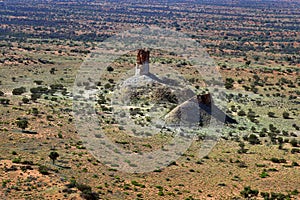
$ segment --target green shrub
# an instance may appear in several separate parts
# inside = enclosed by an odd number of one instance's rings
[[[13,159],[12,162],[15,163],[21,163],[21,158],[19,157],[17,157]]]
[[[289,113],[287,112],[283,112],[282,116],[283,116],[284,119],[289,119],[290,117],[289,118]]]
[[[292,166],[299,166],[299,164],[298,163],[294,161],[293,163],[292,161]]]
[[[40,85],[44,82],[41,80],[35,80],[34,83],[38,84],[36,85]]]
[[[275,117],[275,113],[273,112],[268,112],[268,116],[274,118]]]
[[[283,159],[274,158],[274,157],[269,160],[272,161],[274,163],[286,163],[286,160],[282,158]]]
[[[5,105],[9,105],[10,100],[8,99],[1,98],[0,100],[0,104]]]
[[[234,80],[231,78],[226,78],[225,83],[224,85],[226,89],[232,89],[233,87]]]
[[[29,103],[30,100],[28,98],[24,97],[23,99],[22,97],[22,102],[26,104]]]
[[[58,136],[60,139],[64,137],[63,136],[61,133],[58,133]]]
[[[253,145],[258,144],[260,144],[260,140],[258,138],[255,134],[250,134],[250,136],[248,138],[249,143]]]
[[[4,188],[8,185],[6,184],[12,181],[9,180],[2,180],[2,187]]]
[[[297,147],[298,146],[298,142],[294,137],[290,142],[290,143],[293,147]]]
[[[237,113],[239,117],[240,116],[246,116],[246,115],[245,111],[241,110]]]
[[[81,191],[82,193],[79,195],[83,198],[87,200],[98,200],[99,198],[99,194],[92,191],[92,190],[91,186],[90,186],[83,184],[76,183],[76,185],[77,189]]]
[[[27,119],[21,119],[16,122],[18,127],[22,129],[22,131],[23,131],[27,128],[29,123]]]
[[[40,165],[38,169],[39,172],[44,175],[48,175],[49,174],[48,170],[49,170],[46,166],[42,165]]]
[[[246,186],[245,188],[244,186],[244,190],[240,192],[241,196],[245,198],[250,198],[258,196],[259,192],[258,190],[252,190],[250,186]]]
[[[18,88],[14,88],[12,92],[13,95],[21,95],[26,92],[26,88],[25,87],[22,87]]]
[[[260,174],[260,178],[265,178],[269,176],[267,172],[265,170]]]
[[[108,66],[107,69],[108,72],[110,72],[114,71],[114,68],[110,66]]]
[[[164,196],[163,190],[162,192],[161,189],[158,193],[159,196]]]
[[[134,181],[131,181],[131,184],[135,186],[142,187],[140,188],[145,188],[145,185],[141,184],[136,181],[132,180]]]
[[[292,191],[291,194],[292,195],[298,195],[299,193],[300,192],[296,189]]]
[[[291,152],[292,154],[299,153],[300,153],[300,149],[294,148],[292,148]]]

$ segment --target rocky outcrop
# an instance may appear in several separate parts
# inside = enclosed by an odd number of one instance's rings
[[[149,63],[150,51],[142,49],[139,49],[137,55],[137,59],[136,63],[139,65],[141,65],[145,63]]]
[[[136,65],[136,70],[135,74],[136,76],[149,75],[149,70],[150,70],[149,66],[149,62],[150,52],[148,50],[140,49],[139,51],[138,49]]]
[[[227,123],[227,124],[232,123],[237,123],[236,120],[227,115],[214,104],[210,94],[205,94],[203,95],[199,95],[195,96],[176,107],[169,113],[165,117],[166,126],[208,126],[212,117],[216,119],[220,122]]]

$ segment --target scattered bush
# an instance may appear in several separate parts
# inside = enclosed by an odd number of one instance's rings
[[[225,83],[224,85],[226,89],[232,89],[233,87],[234,80],[231,78],[226,78]]]
[[[294,137],[290,142],[290,143],[293,147],[297,147],[298,146],[298,142]]]
[[[12,162],[15,163],[21,163],[21,158],[19,157],[17,157],[13,159]]]
[[[265,170],[260,174],[260,178],[265,178],[269,176],[267,172]]]
[[[291,152],[292,154],[299,153],[300,153],[300,149],[294,148],[292,148]]]
[[[99,198],[99,194],[94,192],[93,193],[91,186],[90,186],[83,184],[76,183],[75,186],[76,184],[77,189],[81,191],[82,193],[79,195],[83,198],[89,200],[98,200]]]
[[[237,113],[239,117],[240,116],[246,116],[246,115],[245,111],[241,110]]]
[[[18,88],[14,88],[12,92],[13,95],[21,95],[26,92],[26,88],[25,87],[22,87]]]
[[[1,98],[0,100],[0,104],[5,105],[9,105],[10,100],[8,99]]]
[[[131,181],[131,184],[135,186],[142,187],[140,188],[145,188],[145,185],[141,184],[136,181]]]
[[[287,112],[283,112],[283,114],[282,114],[284,119],[289,119],[290,117],[289,118],[289,113]]]
[[[114,68],[110,66],[108,66],[107,69],[108,72],[110,72],[114,71]]]
[[[44,82],[41,80],[35,80],[34,83],[38,84],[36,85],[40,85]]]
[[[21,119],[16,122],[18,127],[22,129],[23,133],[24,131],[28,126],[29,123],[27,119]]]
[[[258,144],[260,144],[260,140],[258,138],[255,134],[250,134],[250,136],[248,138],[248,142],[253,145]]]
[[[22,102],[26,104],[29,103],[30,100],[28,98],[24,97],[23,99],[22,97]]]
[[[252,190],[250,186],[246,186],[248,187],[244,187],[244,190],[240,192],[241,196],[245,198],[250,198],[257,197],[259,193],[259,191],[257,190]]]
[[[44,175],[48,175],[49,174],[48,170],[49,170],[46,166],[42,165],[40,165],[38,169],[39,172]]]
[[[286,163],[286,160],[282,158],[283,159],[274,158],[274,157],[269,160],[272,161],[274,163]]]
[[[273,112],[268,112],[268,116],[272,118],[276,117],[275,116],[275,113]]]

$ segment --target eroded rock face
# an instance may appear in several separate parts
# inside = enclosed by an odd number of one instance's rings
[[[136,69],[135,75],[137,76],[148,75],[149,75],[149,61],[150,51],[142,49],[139,49],[137,54]]]
[[[145,49],[140,49],[138,50],[137,59],[137,64],[142,65],[140,64],[149,63],[150,51],[144,50]]]
[[[204,126],[208,126],[212,117],[223,123],[237,123],[237,121],[227,115],[214,104],[210,94],[205,94],[201,95],[198,95],[190,99],[179,105],[166,115],[165,119],[166,121],[166,125],[173,126],[198,126],[196,125]]]
[[[206,94],[202,95],[197,95],[197,97],[198,103],[202,103],[206,105],[211,105],[212,103],[211,95],[209,94]]]

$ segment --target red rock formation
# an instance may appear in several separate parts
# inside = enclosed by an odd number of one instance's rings
[[[137,64],[138,64],[140,65],[146,63],[144,62],[148,62],[149,64],[150,51],[147,51],[143,49],[139,49],[138,51],[137,58]]]
[[[206,94],[202,95],[197,95],[197,97],[198,103],[202,103],[206,105],[211,105],[212,101],[211,96],[210,94]]]

